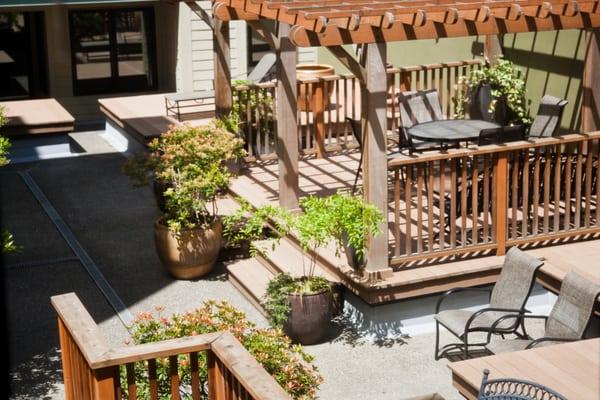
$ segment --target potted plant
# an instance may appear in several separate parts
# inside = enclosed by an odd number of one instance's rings
[[[354,196],[349,194],[337,193],[325,199],[325,207],[331,215],[331,235],[335,240],[338,253],[343,249],[345,253],[349,266],[355,269],[360,269],[364,267],[367,261],[366,257],[367,245],[369,236],[376,236],[380,231],[380,224],[384,222],[384,217],[382,212],[373,205],[365,202],[362,196]]]
[[[186,124],[176,126],[152,141],[149,145],[151,152],[137,164],[151,170],[151,174],[141,173],[139,168],[133,176],[145,181],[150,174],[165,189],[161,194],[164,198],[163,214],[154,224],[155,245],[159,257],[172,276],[181,279],[190,279],[202,276],[211,270],[216,260],[220,249],[222,236],[222,223],[217,214],[216,201],[218,194],[227,188],[232,174],[227,165],[226,161],[244,156],[242,140],[213,121],[210,125],[195,127]]]
[[[241,198],[235,199],[241,205],[234,213],[223,218],[223,235],[226,242],[226,247],[233,249],[238,248],[244,257],[254,256],[258,250],[253,245],[253,241],[272,239],[273,250],[281,238],[288,234],[292,227],[293,217],[290,211],[284,208],[272,205],[264,205],[255,209],[245,200]]]
[[[13,235],[8,231],[5,230],[0,233],[0,239],[2,246],[1,253],[5,254],[19,251],[21,247],[15,243]],[[0,135],[0,167],[7,165],[10,161],[7,156],[8,156],[11,145],[10,140],[6,137]],[[0,128],[8,121],[4,114],[4,107],[0,106]]]
[[[502,58],[494,65],[485,64],[481,69],[473,69],[468,75],[460,77],[459,82],[461,89],[458,93],[456,104],[456,117],[463,118],[468,110],[471,118],[492,119],[501,125],[518,124],[530,124],[529,103],[526,98],[526,92],[525,83],[518,70],[511,61]]]

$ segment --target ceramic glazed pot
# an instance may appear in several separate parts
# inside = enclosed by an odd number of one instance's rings
[[[158,220],[154,223],[154,234],[156,251],[162,263],[166,266],[169,273],[174,277],[178,279],[191,279],[198,278],[210,272],[213,268],[218,256],[221,247],[222,229],[222,221],[218,219],[214,221],[210,228],[199,228],[183,230],[176,234]]]
[[[298,64],[296,67],[296,73],[297,79],[313,79],[333,75],[335,70],[333,66],[324,64]],[[313,100],[314,85],[308,84],[301,84],[298,89],[298,109],[301,111],[310,111]],[[331,97],[333,89],[333,82],[327,82],[327,91]],[[327,108],[330,102],[329,98],[324,98],[324,107]]]
[[[295,342],[306,345],[317,343],[325,337],[328,331],[332,315],[332,293],[328,290],[313,294],[291,294],[288,298],[291,309],[287,320],[284,326],[284,332]]]
[[[345,232],[342,237],[342,242],[347,261],[349,266],[354,269],[358,270],[364,267],[366,263],[366,259],[359,258],[354,247],[348,243],[347,235]]]

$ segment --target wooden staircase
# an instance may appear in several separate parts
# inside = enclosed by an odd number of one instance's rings
[[[258,241],[253,244],[260,250],[255,257],[236,262],[227,266],[229,281],[265,316],[265,312],[261,305],[268,283],[273,277],[280,273],[288,273],[293,276],[303,276],[309,264],[308,257],[303,255],[303,251],[295,240],[291,237],[284,237],[277,246],[273,249],[270,241]],[[342,280],[341,275],[343,275],[339,269],[334,267],[322,256],[317,261],[314,274],[325,278],[339,287]],[[331,261],[332,255],[325,252]]]

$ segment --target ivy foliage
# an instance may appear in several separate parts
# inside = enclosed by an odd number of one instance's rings
[[[230,331],[267,372],[295,399],[304,400],[317,399],[317,389],[323,380],[316,367],[312,365],[313,357],[307,354],[300,345],[295,345],[278,329],[259,329],[240,311],[226,302],[206,301],[201,307],[193,311],[181,314],[176,314],[168,318],[161,316],[162,307],[157,307],[157,313],[144,312],[139,314],[131,327],[132,339],[135,344],[141,344],[222,331]],[[157,375],[159,399],[164,400],[170,399],[169,359],[157,359]],[[178,360],[178,373],[181,384],[182,399],[191,399],[191,370],[188,355],[179,355]],[[139,399],[143,400],[150,399],[147,362],[138,362],[134,364],[135,377]],[[199,352],[198,357],[200,385],[203,392],[202,398],[208,398],[206,352]],[[122,393],[127,394],[127,378],[126,369],[122,365],[121,370]]]
[[[488,84],[491,86],[492,102],[490,108],[490,112],[494,111],[496,105],[501,98],[507,106],[507,122],[510,124],[531,124],[531,119],[529,113],[529,102],[526,98],[526,91],[525,82],[521,75],[521,73],[511,61],[501,58],[495,65],[486,64],[481,69],[473,69],[467,75],[459,77],[459,85],[460,89],[456,100],[456,118],[464,118],[472,95],[477,88],[483,84]]]
[[[2,244],[2,253],[6,254],[7,253],[16,252],[21,250],[21,246],[17,245],[12,234],[8,231],[2,231],[0,234],[0,240]],[[0,167],[7,165],[9,162],[8,156],[11,145],[10,140],[6,137],[0,135]],[[0,127],[6,124],[7,120],[4,111],[4,107],[0,105]]]

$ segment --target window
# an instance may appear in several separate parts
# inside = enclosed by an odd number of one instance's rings
[[[71,11],[69,15],[70,25],[74,89],[75,95],[80,95],[151,90],[157,88],[154,37],[154,23],[153,8],[132,10],[101,10]]]
[[[44,16],[42,12],[9,12],[0,14],[0,100],[10,100],[34,97],[43,97],[47,95],[47,69],[44,34]]]

